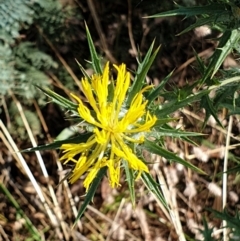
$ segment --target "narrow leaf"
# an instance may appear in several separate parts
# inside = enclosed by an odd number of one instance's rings
[[[206,25],[211,25],[211,23],[215,22],[217,17],[214,15],[207,17],[198,19],[196,22],[185,29],[181,32],[176,35],[179,36],[192,30],[198,27]]]
[[[102,74],[102,69],[101,65],[100,60],[96,51],[93,41],[91,37],[90,32],[86,24],[87,23],[85,23],[87,38],[90,52],[91,56],[91,63],[93,68],[95,72],[96,73],[100,75]]]
[[[71,110],[77,112],[77,109],[78,105],[68,99],[65,98],[58,94],[53,91],[52,91],[49,89],[44,89],[38,86],[35,86],[39,89],[52,99],[53,102],[69,110]]]
[[[216,239],[213,239],[213,229],[215,228],[209,228],[208,223],[209,222],[207,222],[205,217],[203,217],[203,221],[204,229],[199,231],[202,233],[202,234],[204,238],[204,241],[213,241]]]
[[[169,79],[172,76],[173,72],[173,71],[167,75],[156,88],[151,91],[146,98],[147,98],[148,102],[148,105],[159,96],[160,91],[162,90]]]
[[[213,14],[220,15],[224,13],[226,13],[225,5],[223,4],[222,4],[215,3],[204,6],[188,7],[183,7],[177,4],[178,9],[168,11],[161,13],[156,14],[151,16],[146,17],[148,18],[152,18],[167,17],[183,15],[187,17],[205,14]]]
[[[220,212],[216,210],[214,210],[210,208],[206,208],[206,209],[211,211],[214,215],[216,218],[227,221],[227,226],[225,227],[233,228],[237,230],[239,230],[240,224],[240,218],[238,212],[237,212],[235,217],[234,217],[228,213],[226,209],[223,210],[223,212]]]
[[[160,48],[160,47],[157,48],[155,52],[151,55],[154,44],[154,42],[153,42],[150,47],[142,63],[139,64],[138,67],[136,75],[134,79],[134,81],[129,91],[127,102],[128,107],[131,103],[136,94],[140,91],[145,83],[145,80],[147,73],[151,66]]]
[[[162,136],[164,137],[169,136],[173,138],[179,138],[187,142],[192,144],[193,145],[197,146],[197,145],[194,141],[187,137],[193,137],[205,135],[203,134],[194,132],[190,132],[182,131],[178,129],[173,128],[166,124],[164,125],[159,127],[155,127],[154,130],[148,135],[154,137],[158,139]]]
[[[167,123],[178,120],[180,118],[163,118],[159,119],[155,122],[154,127],[159,127]]]
[[[218,47],[215,51],[211,58],[211,60],[201,81],[201,84],[205,83],[209,78],[209,76],[211,80],[215,74],[218,70],[227,56],[232,50],[239,39],[240,38],[240,34],[238,29],[234,29],[236,30],[226,30],[221,37],[219,42]]]
[[[156,128],[156,131],[154,132],[158,133],[157,135],[163,136],[167,136],[175,138],[180,138],[186,136],[184,137],[189,136],[187,137],[191,136],[193,137],[197,136],[204,135],[204,134],[193,132],[182,131],[177,129],[171,128],[172,129],[167,129],[163,128],[159,127],[161,128]]]
[[[129,188],[131,201],[134,207],[135,207],[136,200],[135,195],[135,180],[133,170],[129,168],[128,162],[127,161],[123,161],[123,163],[126,175],[126,178],[128,185]]]
[[[145,139],[144,145],[143,143],[144,148],[150,152],[156,154],[174,162],[179,163],[185,166],[186,167],[198,172],[198,173],[205,174],[205,172],[204,172],[200,169],[188,162],[179,157],[173,153],[159,146],[153,142],[146,140]]]
[[[159,185],[159,184],[154,181],[152,177],[149,173],[143,172],[141,176],[142,179],[145,185],[151,193],[155,194],[155,195],[160,202],[168,209],[168,206],[165,199],[160,190]]]
[[[203,126],[205,126],[207,122],[207,121],[211,115],[212,115],[219,125],[223,128],[222,123],[220,122],[218,118],[217,111],[214,107],[213,104],[208,95],[207,95],[203,97],[201,101],[201,107],[203,107],[205,109],[206,113],[204,122]]]
[[[22,152],[26,152],[41,151],[46,150],[59,149],[62,144],[74,143],[78,144],[79,143],[85,143],[88,139],[90,137],[91,133],[87,133],[89,134],[82,134],[77,136],[73,138],[68,139],[59,141],[55,141],[52,143],[35,147],[26,149],[21,151]]]
[[[91,79],[87,72],[86,71],[81,64],[82,63],[77,62],[79,61],[77,59],[76,61],[81,71],[85,78],[87,78],[90,82],[91,80]]]
[[[185,98],[184,99],[179,101],[176,99],[160,106],[158,110],[155,111],[155,115],[160,119],[167,116],[167,115],[171,114],[177,110],[178,110],[188,105],[188,104],[192,104],[192,103],[200,100],[203,96],[208,94],[211,91],[209,90],[202,90],[202,91],[194,95],[195,94],[190,95],[189,97]]]
[[[98,187],[102,179],[106,172],[107,168],[108,167],[104,167],[100,169],[93,181],[87,193],[83,203],[79,211],[73,226],[75,226],[77,222],[81,217],[86,209],[88,204],[91,202]]]

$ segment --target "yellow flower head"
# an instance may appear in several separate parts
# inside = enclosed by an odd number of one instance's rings
[[[65,160],[65,164],[70,161],[76,163],[69,181],[73,184],[82,174],[87,173],[84,185],[87,190],[101,167],[107,166],[110,185],[114,187],[119,185],[121,161],[124,160],[128,162],[129,168],[137,171],[139,177],[143,171],[148,173],[148,167],[133,152],[128,143],[142,143],[144,140],[144,132],[149,131],[156,121],[156,117],[151,115],[146,109],[147,102],[143,96],[143,92],[152,86],[147,86],[134,97],[129,108],[125,106],[126,95],[130,84],[130,73],[126,71],[126,66],[123,64],[119,66],[113,65],[117,71],[117,78],[115,83],[111,83],[114,87],[112,98],[109,93],[109,84],[112,80],[109,77],[109,63],[107,63],[104,69],[103,75],[93,75],[91,82],[86,78],[82,78],[82,86],[83,92],[93,110],[91,110],[84,104],[80,98],[72,94],[79,104],[78,107],[78,113],[87,123],[93,127],[93,133],[85,143],[73,144],[64,144],[60,147],[64,154],[60,160]]]

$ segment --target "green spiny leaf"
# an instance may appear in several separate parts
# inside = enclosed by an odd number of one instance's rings
[[[204,134],[199,133],[183,131],[169,127],[169,129],[168,129],[161,127],[160,128],[156,128],[155,133],[156,131],[157,135],[173,137],[174,138],[180,138],[186,136],[184,137],[189,136],[187,137],[191,136],[193,137],[202,135]]]
[[[203,61],[199,56],[197,52],[196,53],[195,49],[193,49],[195,57],[196,57],[196,60],[198,65],[198,69],[202,76],[203,75],[204,75],[206,69],[205,65]]]
[[[194,141],[187,137],[194,137],[204,135],[204,134],[194,132],[190,132],[182,131],[178,129],[173,128],[170,126],[166,124],[165,124],[158,127],[155,126],[154,131],[150,132],[152,133],[148,135],[157,139],[161,138],[162,137],[168,136],[174,138],[179,138],[187,142],[192,144],[193,145],[197,146],[197,145]]]
[[[106,172],[107,168],[106,166],[102,168],[101,168],[94,179],[87,193],[83,203],[79,211],[73,226],[75,226],[77,222],[81,217],[86,209],[88,204],[91,202],[98,187],[102,179]]]
[[[149,173],[143,172],[141,176],[142,179],[145,185],[151,193],[155,194],[155,195],[162,204],[168,209],[168,206],[165,199],[160,190],[159,185],[160,184],[158,184],[154,181],[152,177]]]
[[[167,17],[183,15],[187,17],[205,14],[218,15],[222,14],[226,12],[226,9],[224,4],[213,3],[205,6],[186,7],[183,7],[177,4],[178,9],[168,11],[161,13],[156,14],[151,16],[146,17],[148,18],[152,18]]]
[[[185,29],[181,32],[177,34],[177,36],[181,35],[190,31],[198,27],[206,25],[210,25],[211,23],[215,22],[216,18],[216,16],[214,15],[212,16],[211,16],[203,18],[198,19],[196,22]]]
[[[150,152],[156,154],[165,158],[168,160],[179,163],[185,166],[186,167],[198,172],[198,173],[205,174],[205,172],[204,172],[200,169],[188,162],[179,157],[173,153],[168,151],[165,149],[159,146],[153,142],[146,140],[145,139],[144,145],[143,143],[144,148]]]
[[[211,58],[211,60],[201,81],[201,84],[205,83],[209,77],[210,77],[211,80],[215,74],[218,70],[223,62],[226,58],[229,53],[231,52],[234,47],[236,43],[239,39],[240,38],[240,34],[239,30],[235,29],[236,30],[226,30],[221,37],[220,40],[218,47]]]
[[[129,88],[129,92],[127,100],[127,105],[129,106],[134,97],[142,88],[145,83],[145,79],[148,71],[152,64],[158,52],[160,47],[157,48],[155,52],[151,55],[153,49],[154,43],[153,41],[142,63],[139,63],[136,75],[134,79],[134,81],[130,89]]]
[[[86,29],[86,31],[88,43],[91,56],[91,61],[93,68],[95,72],[96,73],[100,75],[102,74],[102,69],[101,65],[100,60],[97,53],[92,39],[91,36],[90,32],[86,24],[85,23]]]
[[[223,211],[224,212],[219,212],[219,211],[208,208],[205,209],[212,211],[210,212],[214,212],[213,213],[215,217],[220,219],[223,220],[227,221],[227,227],[228,227],[238,230],[239,233],[240,222],[240,218],[238,213],[237,212],[235,217],[234,217],[229,214],[225,208]]]
[[[80,69],[86,79],[87,78],[90,82],[91,80],[91,78],[81,64],[76,60],[77,64],[79,65]]]
[[[210,116],[211,114],[217,122],[221,127],[223,127],[221,123],[218,118],[217,113],[217,111],[213,105],[213,104],[208,95],[207,95],[203,97],[201,101],[201,107],[203,107],[206,111],[205,119],[204,122],[203,126],[205,127],[206,123]]]
[[[173,71],[165,77],[158,86],[151,91],[146,98],[147,98],[148,102],[148,104],[149,106],[152,102],[154,100],[158,97],[160,92],[164,87],[167,82],[172,75],[173,73]]]
[[[215,228],[209,228],[208,224],[204,216],[203,219],[204,230],[200,230],[200,231],[202,234],[204,238],[204,241],[214,241],[215,239],[214,240],[212,236],[213,232],[213,229]]]
[[[77,112],[77,109],[78,105],[67,99],[58,94],[53,91],[52,91],[49,89],[44,89],[38,86],[36,87],[39,89],[52,99],[53,102],[69,110],[71,110]]]
[[[158,119],[155,123],[154,127],[159,127],[167,123],[178,120],[178,118],[160,118],[162,119]]]
[[[135,187],[134,183],[135,185],[135,180],[133,170],[129,168],[128,162],[127,161],[123,161],[125,171],[126,175],[126,178],[128,185],[129,188],[131,201],[134,207],[135,207],[136,200],[135,195],[135,188],[133,187]]]
[[[65,140],[55,141],[52,143],[35,147],[26,149],[20,152],[27,152],[40,151],[49,150],[58,149],[60,148],[62,144],[73,143],[85,143],[91,135],[91,133],[87,133],[89,134],[82,134],[75,137],[71,138]]]
[[[209,90],[202,90],[202,91],[194,95],[195,94],[190,95],[190,96],[179,101],[176,99],[173,100],[167,103],[162,105],[159,109],[155,111],[155,115],[160,119],[168,115],[173,113],[173,112],[182,108],[189,104],[193,104],[192,103],[200,100],[203,96],[208,94],[209,92]]]

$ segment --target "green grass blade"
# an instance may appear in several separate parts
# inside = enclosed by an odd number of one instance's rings
[[[31,221],[25,214],[18,203],[11,194],[8,190],[4,185],[3,183],[0,183],[0,188],[4,194],[5,194],[8,199],[15,208],[17,212],[25,221],[25,226],[26,226],[28,230],[31,234],[34,239],[34,240],[41,241],[41,236],[36,228]]]
[[[205,172],[204,172],[200,169],[188,162],[179,157],[173,153],[159,146],[153,142],[146,140],[145,139],[144,145],[143,143],[144,148],[150,152],[156,154],[165,158],[168,160],[178,163],[179,163],[185,166],[186,167],[191,169],[201,174],[205,174]]]
[[[88,204],[91,202],[98,187],[101,181],[107,170],[107,169],[106,165],[105,167],[101,168],[97,174],[90,187],[87,193],[83,203],[79,211],[73,226],[75,226],[77,222],[81,217],[86,209]]]
[[[89,48],[91,56],[91,63],[95,73],[99,74],[100,76],[102,73],[102,69],[101,65],[100,60],[97,53],[92,39],[91,36],[90,32],[86,24],[85,23],[87,37]]]

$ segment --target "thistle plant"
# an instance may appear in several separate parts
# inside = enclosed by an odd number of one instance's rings
[[[67,177],[71,184],[77,181],[80,177],[84,178],[83,185],[86,190],[86,194],[85,199],[79,211],[78,216],[76,221],[81,217],[92,198],[102,178],[106,175],[112,188],[118,188],[121,184],[121,177],[124,176],[129,188],[132,203],[135,205],[135,181],[141,179],[150,192],[167,207],[168,206],[162,194],[160,186],[153,178],[150,173],[151,163],[151,159],[144,159],[143,154],[143,150],[159,155],[170,161],[178,162],[191,169],[198,172],[203,173],[200,169],[171,152],[164,147],[163,136],[168,136],[177,137],[193,143],[188,137],[198,135],[195,133],[187,132],[183,132],[174,129],[167,124],[175,119],[168,117],[169,105],[162,109],[157,100],[162,91],[164,92],[164,86],[170,75],[157,87],[147,84],[145,81],[147,73],[153,62],[159,49],[158,47],[153,53],[154,42],[150,47],[145,57],[138,67],[133,82],[131,80],[131,73],[127,69],[126,64],[112,65],[107,61],[103,69],[96,51],[90,34],[88,28],[86,28],[88,42],[91,55],[91,61],[92,67],[95,73],[90,77],[80,64],[79,64],[84,76],[81,81],[81,88],[84,98],[72,93],[73,101],[69,100],[62,96],[48,89],[39,88],[56,103],[69,111],[71,116],[76,122],[76,126],[80,131],[73,137],[69,139],[56,141],[50,144],[28,149],[28,151],[52,149],[61,149],[61,154],[60,161],[71,164],[72,168]],[[178,105],[171,109],[170,112],[175,110],[175,108],[180,108],[183,103],[179,101]],[[197,95],[191,101],[198,100],[199,96]],[[116,78],[112,77],[115,70]],[[207,90],[200,95],[208,93]]]
[[[129,108],[125,107],[124,102],[130,83],[130,73],[126,70],[126,66],[123,64],[119,66],[114,65],[117,71],[117,78],[116,83],[111,83],[109,68],[109,62],[105,67],[102,75],[92,75],[91,84],[87,78],[82,79],[82,86],[83,92],[90,105],[93,110],[93,115],[90,110],[79,97],[72,95],[78,102],[78,115],[87,123],[92,127],[92,135],[87,139],[86,143],[68,144],[63,144],[60,148],[64,154],[60,160],[66,160],[65,163],[71,161],[75,166],[70,177],[70,182],[74,182],[85,173],[88,172],[87,176],[83,184],[87,190],[101,168],[107,167],[110,184],[113,188],[119,186],[120,172],[120,168],[124,159],[129,167],[129,168],[137,172],[139,177],[142,172],[149,172],[147,165],[137,157],[127,143],[139,144],[144,143],[145,133],[150,131],[156,122],[156,116],[152,115],[146,110],[147,100],[143,100],[143,93],[153,86],[147,86],[134,96]],[[108,87],[109,83],[113,86],[113,95],[110,97]],[[74,157],[79,154],[81,156],[77,159]]]

